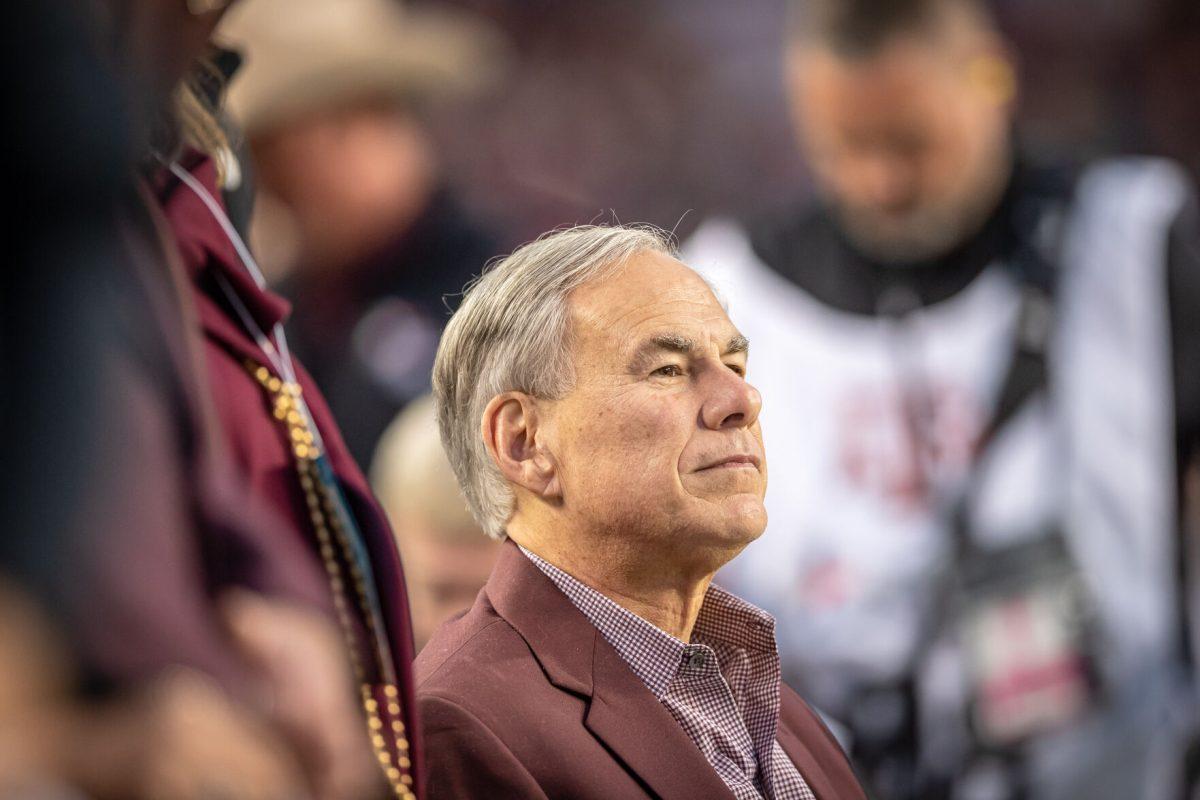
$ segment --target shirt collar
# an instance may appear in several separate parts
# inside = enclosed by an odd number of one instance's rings
[[[711,648],[720,660],[732,648],[776,653],[773,616],[715,585],[710,586],[703,601],[693,633],[693,642],[689,644],[652,624],[538,555],[518,545],[522,553],[549,578],[589,620],[657,699],[662,700],[685,660],[693,650]]]
[[[706,643],[715,646],[729,646],[754,651],[776,653],[775,620],[771,614],[714,584],[709,587],[697,618],[693,633],[693,641]]]

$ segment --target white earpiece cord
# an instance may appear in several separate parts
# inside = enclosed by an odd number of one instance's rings
[[[282,379],[299,386],[283,326],[277,323],[272,331],[277,347],[257,323],[241,298],[224,277],[218,274],[217,279],[235,312]],[[169,170],[198,197],[221,227],[253,281],[262,291],[267,289],[266,279],[248,247],[220,205],[202,183],[175,161],[167,165]],[[307,417],[317,445],[324,452],[324,445],[318,428],[304,399],[298,396],[298,405],[303,414]]]

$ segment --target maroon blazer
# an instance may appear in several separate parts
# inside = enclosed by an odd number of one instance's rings
[[[425,736],[427,798],[554,798],[564,800],[659,798],[666,800],[726,799],[734,796],[668,710],[651,693],[589,621],[545,575],[509,541],[488,582],[469,611],[442,626],[416,660],[417,695]],[[795,693],[784,686],[778,741],[820,800],[849,800],[866,798],[841,749],[819,719]]]
[[[229,308],[215,278],[223,275],[261,328],[268,332],[290,312],[290,304],[280,296],[257,287],[214,217],[195,195],[167,173],[159,192],[164,214],[171,226],[183,265],[192,281],[192,298],[204,336],[203,355],[216,412],[225,436],[224,443],[245,491],[272,513],[276,524],[268,529],[239,529],[239,535],[207,542],[213,568],[212,583],[242,585],[269,595],[299,601],[334,615],[332,593],[322,566],[305,498],[297,476],[286,431],[273,417],[264,392],[243,366],[246,358],[269,368],[269,360]],[[412,691],[413,640],[403,569],[387,517],[342,439],[336,423],[317,386],[299,362],[295,363],[297,378],[324,443],[326,454],[362,535],[382,608],[385,638],[396,670],[406,731],[419,731]],[[214,164],[208,158],[192,152],[182,163],[220,201]],[[407,735],[418,797],[422,781],[420,736]],[[367,622],[351,603],[354,624],[365,631]],[[385,703],[376,686],[377,702]],[[369,664],[368,652],[358,656]]]

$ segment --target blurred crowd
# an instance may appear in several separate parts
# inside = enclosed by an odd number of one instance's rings
[[[494,258],[549,229],[584,222],[649,222],[674,233],[752,343],[749,378],[760,389],[770,474],[767,533],[718,578],[777,617],[784,675],[835,729],[869,791],[879,798],[1200,798],[1200,205],[1200,7],[1192,0],[796,0],[611,0],[45,0],[10,10],[12,251],[3,281],[4,530],[0,566],[0,798],[354,798],[422,796],[419,722],[412,715],[410,662],[440,623],[471,605],[500,551],[470,515],[440,444],[429,379],[441,332],[465,286]]]

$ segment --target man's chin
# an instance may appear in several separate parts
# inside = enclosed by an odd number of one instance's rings
[[[854,248],[870,259],[889,266],[903,267],[939,258],[954,249],[962,239],[962,225],[949,219],[934,221],[928,220],[900,222],[870,219],[855,215],[843,215],[843,226],[847,237]]]
[[[762,529],[752,524],[728,524],[720,526],[710,526],[700,531],[695,531],[685,540],[677,543],[678,550],[674,558],[682,565],[687,564],[689,569],[705,573],[715,573],[742,553],[744,549],[761,535]]]
[[[711,537],[715,543],[720,543],[737,551],[759,538],[765,530],[767,519],[766,509],[759,497],[747,494],[725,498],[719,503],[720,519],[712,526]]]

